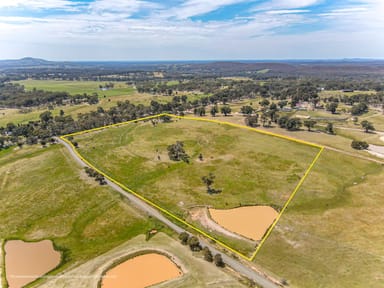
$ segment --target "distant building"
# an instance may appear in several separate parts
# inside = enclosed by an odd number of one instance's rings
[[[295,108],[296,110],[305,111],[309,109],[310,108],[310,104],[308,102],[304,101],[305,102],[300,102],[296,104]]]

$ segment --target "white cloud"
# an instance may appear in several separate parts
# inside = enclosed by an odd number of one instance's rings
[[[297,9],[295,10],[272,10],[265,12],[268,14],[291,14],[306,13],[310,12],[310,10],[306,10],[300,9],[302,10]]]
[[[15,8],[38,9],[63,9],[68,10],[66,9],[72,10],[77,4],[81,4],[78,2],[74,2],[67,0],[26,0],[28,1],[22,0],[1,0],[0,3],[0,9],[3,8]]]
[[[365,7],[347,7],[349,8],[335,9],[334,9],[328,12],[319,14],[320,16],[327,17],[331,17],[350,16],[361,15],[368,11],[369,10]]]
[[[258,5],[254,7],[254,11],[261,11],[277,9],[294,9],[308,7],[322,2],[325,0],[271,0],[266,3],[265,3]]]
[[[380,37],[384,28],[383,13],[384,1],[372,0],[365,0],[363,4],[353,5],[353,0],[347,5],[334,6],[320,15],[315,15],[308,5],[319,2],[314,0],[294,1],[268,1],[269,8],[257,11],[254,15],[222,21],[192,21],[190,17],[214,11],[221,7],[246,1],[238,0],[214,0],[210,1],[196,0],[188,0],[169,10],[147,0],[98,0],[78,13],[69,15],[54,15],[42,18],[26,17],[0,16],[0,54],[2,58],[16,58],[27,56],[66,60],[90,60],[94,59],[113,60],[197,59],[304,58],[384,57],[384,38]],[[308,32],[297,35],[278,35],[276,29],[297,24],[309,24],[313,21],[326,24],[330,27],[317,32]],[[19,3],[33,3],[36,10],[42,2],[57,6],[59,1],[63,7],[70,7],[68,1],[41,0],[23,1],[16,0],[8,1],[0,0],[0,7],[9,7],[11,1],[16,8]],[[151,16],[144,19],[133,19],[128,17],[133,14],[146,8]],[[370,45],[360,45],[366,42]]]
[[[325,21],[336,28],[334,30],[352,33],[364,32],[371,32],[376,31],[378,38],[384,43],[384,38],[380,36],[384,28],[384,20],[383,16],[384,10],[384,1],[370,0],[360,0],[358,6],[356,5],[344,6],[343,8],[333,9],[325,13],[318,15],[323,18],[323,21]]]
[[[173,16],[179,19],[186,19],[191,17],[205,14],[216,10],[222,7],[239,3],[250,2],[245,0],[208,0],[188,0],[182,4],[182,5],[171,10],[167,14],[167,16]]]
[[[152,2],[137,0],[97,0],[89,5],[89,10],[93,13],[101,14],[105,13],[109,13],[130,14],[136,12],[142,9],[158,9],[162,7],[161,5]]]

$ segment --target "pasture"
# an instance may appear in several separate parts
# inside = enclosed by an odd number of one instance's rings
[[[190,209],[200,206],[212,207],[216,209],[229,209],[242,206],[261,205],[271,206],[278,210],[282,208],[318,152],[318,148],[267,135],[221,124],[184,119],[175,119],[172,123],[161,123],[154,124],[149,121],[136,121],[120,127],[113,127],[100,131],[75,136],[75,140],[79,143],[79,153],[95,167],[104,173],[180,218],[188,220]],[[166,147],[181,140],[190,159],[189,163],[170,161]],[[222,192],[209,194],[201,178],[212,173],[215,177],[213,187]],[[245,253],[255,249],[232,239],[231,245],[237,245]]]
[[[162,230],[162,224],[146,216],[126,203],[114,190],[100,185],[86,175],[82,168],[77,166],[64,147],[56,145],[46,148],[35,146],[0,151],[0,239],[19,239],[27,241],[52,240],[56,248],[63,252],[62,265],[53,272],[58,272],[73,265],[85,262],[107,251],[140,234],[144,234],[150,229],[154,228]],[[165,226],[162,231],[169,232]]]
[[[35,80],[30,79],[26,80],[16,81],[13,82],[24,86],[26,90],[31,90],[35,88],[38,90],[42,90],[56,92],[67,92],[72,95],[85,93],[90,94],[97,93],[101,99],[104,95],[107,97],[132,94],[134,92],[134,88],[130,86],[123,82],[111,82],[115,85],[113,88],[103,91],[102,91],[99,86],[110,82],[96,81],[78,81],[56,80]]]
[[[384,201],[383,166],[336,152],[325,150],[282,218],[256,257],[255,262],[287,280],[291,287],[384,287],[384,210],[383,205]]]

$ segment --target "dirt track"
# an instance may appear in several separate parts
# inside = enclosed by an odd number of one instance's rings
[[[381,158],[384,158],[384,146],[373,145],[369,145],[368,152],[371,154]]]

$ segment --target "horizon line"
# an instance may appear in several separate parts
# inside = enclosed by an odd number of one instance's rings
[[[143,63],[158,62],[235,62],[233,61],[242,62],[259,62],[257,61],[263,62],[270,61],[275,62],[280,61],[284,62],[285,61],[376,61],[374,60],[384,61],[384,57],[363,57],[341,58],[266,58],[262,59],[248,58],[240,58],[206,59],[149,59],[137,59],[139,60],[129,59],[112,60],[104,59],[88,59],[66,60],[50,60],[43,58],[27,56],[25,57],[9,59],[0,59],[0,61],[17,61],[29,59],[38,60],[42,60],[52,62],[139,62]]]

